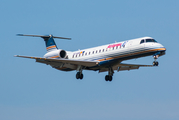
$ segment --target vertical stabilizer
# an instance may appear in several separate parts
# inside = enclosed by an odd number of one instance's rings
[[[46,45],[46,49],[48,53],[50,51],[57,50],[58,49],[52,35],[47,36],[49,37],[42,37],[44,40]]]

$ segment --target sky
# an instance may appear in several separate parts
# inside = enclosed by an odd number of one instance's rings
[[[15,0],[0,0],[0,34],[1,32],[0,57],[0,120],[7,120],[59,120],[117,120],[121,119],[126,120],[179,120],[179,74],[178,70],[179,66],[178,59],[179,61],[178,46],[179,42],[178,38],[179,32],[179,1],[177,0],[100,0]],[[29,34],[44,35],[53,34],[54,36],[69,37],[73,39],[71,41],[55,39],[58,48],[70,51],[103,45],[146,36],[152,37],[167,48],[166,55],[159,58],[159,67],[145,68],[141,68],[138,70],[115,72],[112,82],[106,82],[104,78],[107,72],[101,73],[90,71],[83,71],[84,76],[84,80],[75,80],[76,71],[68,72],[59,71],[43,64],[37,63],[34,60],[14,57],[14,55],[18,55],[37,56],[41,57],[46,53],[45,44],[42,38],[24,37],[16,36],[16,34]],[[126,61],[122,63],[139,64],[153,64],[153,56]]]

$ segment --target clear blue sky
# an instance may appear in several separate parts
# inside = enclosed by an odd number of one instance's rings
[[[0,0],[0,31],[1,35],[0,60],[0,119],[3,120],[120,120],[179,120],[179,57],[178,49],[179,39],[179,0],[173,0],[109,0],[45,0]],[[15,55],[42,56],[46,53],[45,44],[43,40],[39,38],[25,37],[15,36],[19,33],[28,34],[39,34],[41,35],[52,34],[56,36],[71,37],[73,41],[55,40],[58,47],[62,49],[71,51],[85,48],[94,47],[100,45],[146,36],[150,36],[154,38],[160,43],[164,45],[167,49],[166,55],[158,59],[160,66],[153,68],[141,68],[138,70],[130,71],[116,72],[111,83],[105,81],[104,76],[108,73],[101,73],[90,71],[84,71],[84,79],[81,81],[75,78],[76,72],[64,72],[53,69],[49,66],[43,64],[37,63],[33,60],[13,57]],[[152,56],[144,58],[123,62],[125,63],[152,64],[153,60]]]

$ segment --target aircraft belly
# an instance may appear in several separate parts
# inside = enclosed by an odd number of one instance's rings
[[[66,64],[60,64],[58,66],[56,65],[57,66],[50,65],[54,68],[62,71],[72,71],[77,69],[77,66],[76,65]]]

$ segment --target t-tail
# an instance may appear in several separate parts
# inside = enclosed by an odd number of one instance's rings
[[[44,39],[46,46],[46,48],[47,52],[54,51],[52,50],[57,50],[58,49],[56,44],[53,38],[64,39],[71,40],[71,38],[59,37],[51,35],[30,35],[20,34],[16,34],[19,36],[27,36],[36,37],[40,37]]]

